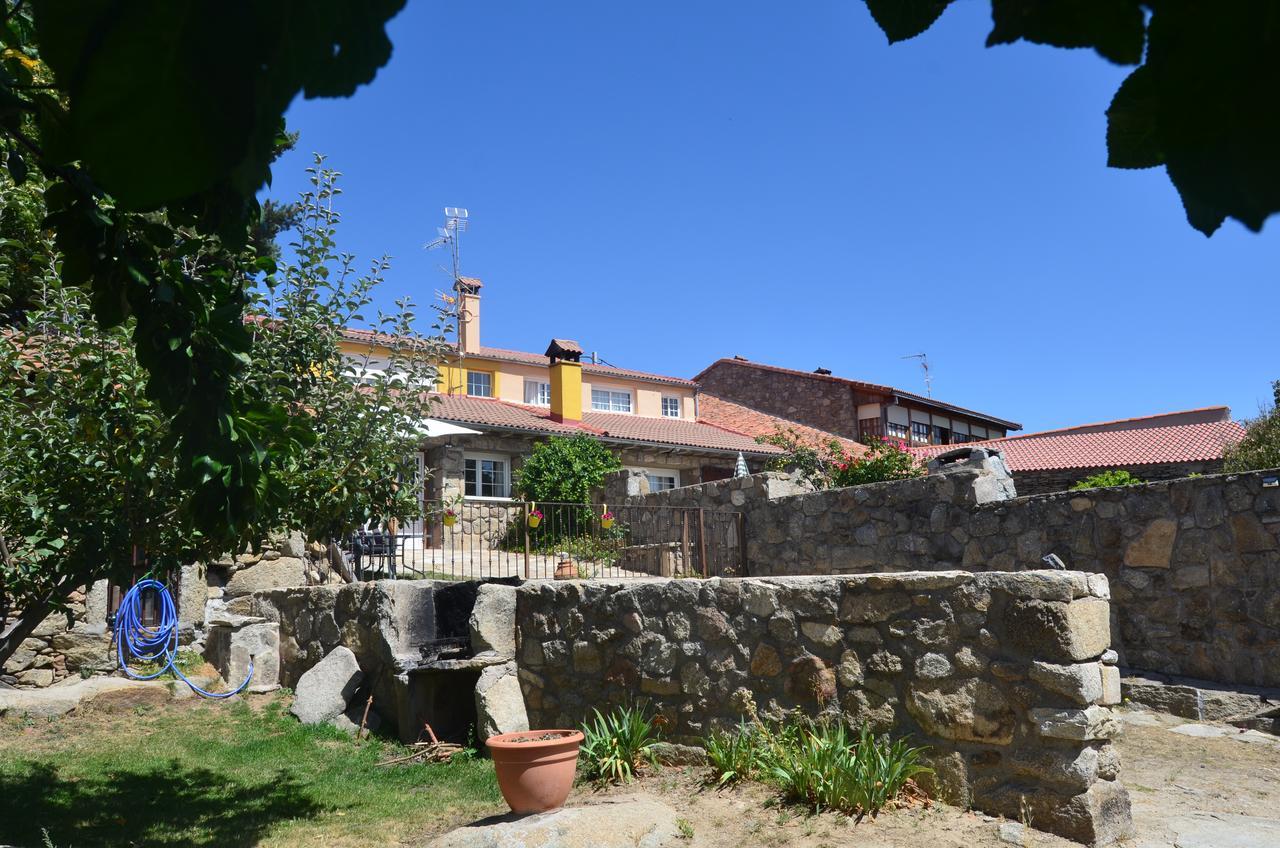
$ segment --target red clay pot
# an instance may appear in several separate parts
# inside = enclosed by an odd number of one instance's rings
[[[500,790],[512,811],[519,814],[544,812],[562,806],[572,788],[580,745],[584,739],[583,733],[575,730],[533,730],[498,734],[486,740],[495,768]],[[547,734],[558,734],[554,739],[522,742],[512,741],[519,739],[534,739]]]

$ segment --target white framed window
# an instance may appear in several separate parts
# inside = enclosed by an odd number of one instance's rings
[[[464,493],[466,497],[487,498],[510,498],[510,467],[509,458],[500,455],[478,454],[464,454]]]
[[[524,402],[529,405],[549,407],[551,402],[551,383],[528,379],[524,379]]]
[[[681,417],[681,398],[677,396],[662,396],[661,401],[661,410],[662,416],[677,418]]]
[[[467,371],[467,395],[477,397],[493,397],[492,384],[493,375],[488,372],[474,371]]]
[[[650,492],[664,491],[680,487],[680,474],[678,470],[672,469],[633,467],[628,470],[640,472],[646,476],[649,484]]]
[[[605,389],[592,388],[591,395],[593,411],[632,413],[631,393],[627,391],[620,391]]]

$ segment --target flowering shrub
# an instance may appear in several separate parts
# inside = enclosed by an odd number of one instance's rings
[[[924,464],[907,450],[904,441],[872,437],[865,441],[867,452],[856,456],[838,440],[833,438],[824,443],[815,444],[810,440],[805,440],[794,430],[780,430],[772,436],[761,437],[758,441],[783,448],[785,452],[770,463],[771,470],[788,470],[818,489],[841,487],[923,476],[925,472]]]

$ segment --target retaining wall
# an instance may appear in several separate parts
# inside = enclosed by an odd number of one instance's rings
[[[1069,569],[1105,574],[1111,579],[1117,650],[1128,667],[1244,685],[1280,687],[1280,486],[1265,485],[1280,476],[1276,471],[1200,477],[1133,486],[986,501],[984,475],[969,470],[914,479],[788,496],[771,496],[763,475],[650,495],[635,502],[684,504],[744,511],[749,575],[858,573],[959,568],[976,571],[1044,568],[1043,556],[1055,553]]]
[[[727,729],[752,712],[778,719],[789,711],[825,712],[884,731],[911,734],[914,743],[927,745],[944,798],[1017,819],[1025,802],[1037,826],[1088,843],[1108,843],[1129,829],[1128,796],[1116,779],[1120,762],[1110,739],[1119,729],[1107,705],[1119,701],[1119,678],[1110,644],[1107,579],[1073,572],[973,573],[949,571],[861,576],[524,584],[516,593],[517,664],[531,727],[575,727],[596,707],[603,709],[647,696],[673,741],[700,744],[712,729]]]

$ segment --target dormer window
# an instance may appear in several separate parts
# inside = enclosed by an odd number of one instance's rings
[[[681,418],[681,399],[677,396],[663,396],[661,399],[661,412],[663,417]]]
[[[627,391],[621,391],[593,388],[591,392],[592,406],[593,411],[607,412],[632,413],[631,393]]]
[[[493,397],[492,381],[493,377],[492,373],[477,371],[467,371],[467,395],[475,397]]]

